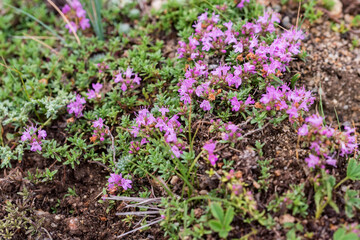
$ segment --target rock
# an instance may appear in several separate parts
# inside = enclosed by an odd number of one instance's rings
[[[285,16],[282,21],[282,25],[283,24],[285,28],[290,29],[291,27],[290,18],[287,16]]]
[[[160,10],[162,6],[165,2],[164,0],[156,0],[152,1],[151,7],[156,10]]]
[[[282,215],[279,220],[280,224],[289,223],[293,223],[295,222],[295,218],[292,216],[288,214],[284,214],[286,215]]]
[[[277,4],[276,4],[273,6],[273,10],[276,12],[280,12],[281,10],[281,6]]]
[[[277,177],[281,175],[281,171],[279,170],[275,170],[275,172],[274,172]]]
[[[68,230],[69,228],[70,232],[74,234],[75,232],[75,234],[79,232],[79,219],[76,217],[74,217],[67,220],[67,222]]]
[[[334,17],[341,17],[342,15],[343,4],[342,3],[340,0],[332,0],[334,3],[334,5],[330,12],[330,14]]]
[[[173,186],[174,185],[179,181],[179,177],[177,176],[173,176],[170,182]]]
[[[260,187],[260,184],[255,181],[254,180],[253,185],[256,189],[260,189],[261,185]]]
[[[204,190],[202,190],[198,193],[201,195],[207,195],[208,193],[208,191]]]

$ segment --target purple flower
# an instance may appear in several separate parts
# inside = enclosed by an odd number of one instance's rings
[[[212,107],[209,101],[205,100],[204,99],[200,106],[204,111],[209,111]]]
[[[82,98],[78,93],[76,96],[76,100],[68,104],[67,107],[68,113],[70,114],[74,113],[77,118],[81,117],[83,115],[82,113],[83,107],[84,109],[84,105],[86,102],[84,98]]]
[[[121,181],[121,185],[120,183],[121,187],[125,190],[133,188],[132,187],[131,185],[132,181],[127,179],[122,178]]]
[[[104,119],[100,118],[98,120],[93,122],[93,126],[96,128],[101,128],[105,125],[103,125],[103,120]]]
[[[71,9],[69,5],[67,4],[66,3],[62,9],[62,11],[65,15],[66,14],[71,11]]]
[[[30,143],[31,147],[31,151],[41,151],[42,149],[42,148],[39,143],[39,142],[34,139],[33,142]]]
[[[305,158],[305,161],[309,164],[307,165],[311,168],[315,168],[315,167],[319,162],[319,157],[318,157],[314,155],[310,154],[309,157],[310,158]]]
[[[45,138],[47,135],[46,131],[44,130],[39,130],[38,133],[38,138],[40,138],[45,139]]]
[[[320,127],[323,123],[323,119],[322,117],[315,114],[311,116],[306,118],[305,121],[309,123],[315,127]]]
[[[24,134],[21,136],[21,141],[25,142],[26,141],[31,139],[31,136],[29,131],[28,130],[22,133]]]
[[[103,86],[102,84],[98,83],[94,84],[93,82],[92,86],[96,93],[99,93],[101,89]]]
[[[215,143],[213,142],[210,142],[206,143],[203,147],[203,149],[207,151],[209,153],[213,153],[215,151],[216,145],[216,141]]]
[[[121,183],[122,178],[122,174],[118,175],[120,174],[111,173],[110,176],[109,180],[108,178],[109,187],[108,185],[109,189],[110,189],[114,187],[115,185],[119,185],[119,183]]]
[[[303,126],[298,129],[298,135],[302,136],[306,136],[308,133],[308,127],[305,123]]]
[[[160,113],[161,111],[162,116],[165,116],[167,112],[168,114],[169,110],[170,109],[163,107],[162,106],[159,110]]]

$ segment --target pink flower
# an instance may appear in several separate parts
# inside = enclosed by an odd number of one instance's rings
[[[103,120],[104,119],[100,118],[98,120],[93,122],[93,126],[96,128],[101,128],[105,125],[103,125]]]
[[[298,135],[302,136],[306,136],[308,133],[308,127],[305,123],[303,126],[298,129]]]
[[[320,127],[323,123],[323,119],[322,117],[315,114],[311,116],[306,118],[305,121],[311,124],[315,127]]]
[[[200,106],[204,111],[209,111],[212,107],[209,101],[207,100],[203,100],[203,101]]]
[[[307,165],[311,168],[315,168],[315,167],[319,162],[319,157],[318,157],[314,155],[310,154],[309,157],[310,158],[305,158],[305,161],[309,164]]]
[[[41,151],[42,149],[42,147],[40,145],[38,141],[34,140],[32,141],[34,142],[30,143],[31,147],[31,151]]]
[[[120,183],[121,187],[125,190],[133,188],[132,187],[131,185],[132,181],[127,179],[122,178],[121,181],[121,185]]]
[[[38,133],[38,138],[40,138],[45,139],[45,138],[47,135],[46,131],[44,130],[39,130]]]

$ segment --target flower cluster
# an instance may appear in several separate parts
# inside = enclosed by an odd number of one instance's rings
[[[238,8],[241,9],[243,8],[245,3],[249,3],[251,1],[249,0],[241,0],[239,4],[238,3],[236,7]]]
[[[241,131],[242,133],[242,129],[238,126],[234,124],[231,122],[225,123],[219,119],[215,120],[212,119],[210,122],[212,125],[212,129],[211,133],[214,130],[218,130],[221,132],[222,140],[226,142],[235,142],[242,136]]]
[[[130,153],[133,153],[139,151],[141,146],[147,143],[147,138],[148,138],[155,134],[156,130],[165,135],[164,136],[165,142],[170,146],[174,156],[178,157],[182,154],[182,150],[185,149],[184,142],[177,137],[179,133],[183,132],[180,122],[178,120],[179,116],[175,115],[170,118],[165,115],[169,112],[168,108],[163,107],[158,110],[161,114],[161,117],[155,118],[153,114],[147,109],[143,109],[139,111],[135,120],[135,124],[132,128],[131,133],[134,137],[143,136],[140,143],[132,142],[131,147]]]
[[[108,65],[104,62],[100,63],[98,63],[97,66],[99,70],[99,73],[102,73],[109,69],[109,65]]]
[[[214,153],[216,146],[216,142],[215,142],[210,141],[206,143],[203,147],[203,148],[208,155],[208,159],[212,166],[216,166],[215,165],[218,159],[218,156],[214,154]]]
[[[89,19],[86,18],[86,12],[83,8],[82,5],[79,0],[72,0],[62,8],[62,12],[66,15],[69,20],[71,25],[75,32],[76,31],[80,28],[79,27],[83,30],[84,30],[90,27]],[[68,24],[66,24],[65,28],[69,29],[69,33],[73,32]]]
[[[309,144],[309,146],[312,152],[305,160],[310,168],[314,168],[317,166],[323,167],[325,163],[332,166],[336,167],[336,159],[333,158],[338,154],[341,156],[344,156],[353,153],[357,146],[356,142],[355,129],[345,127],[345,132],[335,129],[329,126],[324,126],[322,117],[315,114],[305,119],[305,124],[298,129],[298,135],[301,136],[304,141]]]
[[[115,77],[115,78],[114,82],[116,83],[121,82],[121,90],[124,92],[129,88],[133,89],[135,87],[134,84],[135,83],[138,85],[140,85],[141,78],[136,74],[133,73],[133,69],[129,68],[127,68],[127,70],[123,73],[120,71]]]
[[[101,142],[105,140],[104,137],[108,132],[109,131],[105,124],[104,126],[103,119],[101,118],[97,119],[99,120],[94,121],[92,126],[95,128],[93,132],[93,134],[91,138],[90,137],[91,142],[95,142],[98,137]]]
[[[122,174],[118,174],[112,173],[111,172],[110,177],[108,180],[109,186],[108,184],[108,189],[110,192],[114,192],[119,188],[117,187],[121,187],[125,190],[133,188],[132,187],[131,185],[132,181],[124,178],[123,179]]]
[[[92,99],[94,98],[99,99],[101,98],[100,91],[102,89],[103,85],[99,83],[94,84],[93,82],[92,87],[94,89],[89,89],[87,94],[88,98],[88,99]]]
[[[185,104],[192,103],[192,99],[196,98],[200,98],[199,104],[204,111],[208,111],[213,108],[213,103],[218,95],[221,100],[228,100],[232,106],[232,111],[244,111],[247,105],[255,103],[250,97],[244,102],[236,97],[229,95],[228,89],[239,89],[239,87],[260,75],[266,78],[272,78],[272,75],[278,76],[282,75],[294,55],[300,53],[300,40],[304,39],[303,31],[292,29],[281,34],[271,42],[262,40],[267,33],[271,33],[275,31],[274,23],[280,21],[277,14],[265,12],[263,16],[259,17],[254,23],[248,22],[241,27],[241,32],[235,31],[234,25],[231,21],[223,24],[218,23],[220,20],[219,15],[212,14],[209,18],[207,11],[199,16],[197,21],[194,26],[195,30],[195,34],[189,37],[189,43],[180,41],[178,52],[179,58],[187,58],[188,60],[195,61],[194,67],[187,67],[184,79],[180,80],[178,84],[179,90],[180,98]],[[209,60],[204,57],[218,57],[230,51],[238,55],[234,64],[228,63],[221,63],[218,65],[208,65]]]
[[[268,86],[265,94],[263,94],[259,104],[255,105],[259,108],[264,108],[268,111],[273,110],[286,112],[289,116],[289,119],[292,123],[296,119],[301,117],[304,111],[306,112],[309,111],[309,107],[314,103],[315,98],[311,96],[311,92],[305,90],[305,87],[298,89],[291,90],[287,85],[283,85],[276,88],[273,86]]]
[[[75,101],[72,102],[67,105],[67,110],[69,114],[75,114],[75,117],[78,118],[79,118],[83,116],[82,111],[83,110],[85,106],[84,105],[86,102],[84,98],[83,98],[78,94],[77,93]]]
[[[42,130],[32,126],[26,128],[21,137],[21,141],[25,142],[28,141],[31,147],[31,151],[40,151],[42,150],[41,143],[41,139],[46,139],[44,138],[48,135],[47,134],[45,130]]]

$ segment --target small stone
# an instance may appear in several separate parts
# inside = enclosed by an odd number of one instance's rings
[[[204,190],[202,190],[198,193],[201,195],[207,195],[208,193],[208,191]]]
[[[53,223],[50,224],[52,228],[57,228],[57,224]]]
[[[76,218],[71,218],[68,222],[68,227],[70,231],[77,231],[79,228],[79,222],[78,218],[74,217]]]
[[[288,214],[284,214],[286,215],[282,215],[279,220],[280,224],[289,223],[293,223],[295,222],[295,218],[292,216]]]
[[[275,176],[279,177],[281,175],[281,171],[279,170],[277,170],[274,172]]]
[[[334,17],[341,17],[342,15],[343,4],[342,3],[340,0],[332,0],[334,3],[334,5],[330,12],[330,14]]]
[[[254,180],[253,185],[256,189],[260,189],[261,185],[260,187],[260,184],[255,181]]]
[[[276,4],[273,6],[273,10],[276,12],[280,12],[281,10],[281,6],[277,4]]]
[[[179,177],[177,176],[173,176],[170,182],[173,186],[174,185],[179,181]]]
[[[287,16],[285,16],[282,21],[282,23],[284,27],[289,29],[290,28],[291,28],[290,18]]]
[[[62,219],[61,215],[55,215],[54,219],[57,221],[60,221]]]

